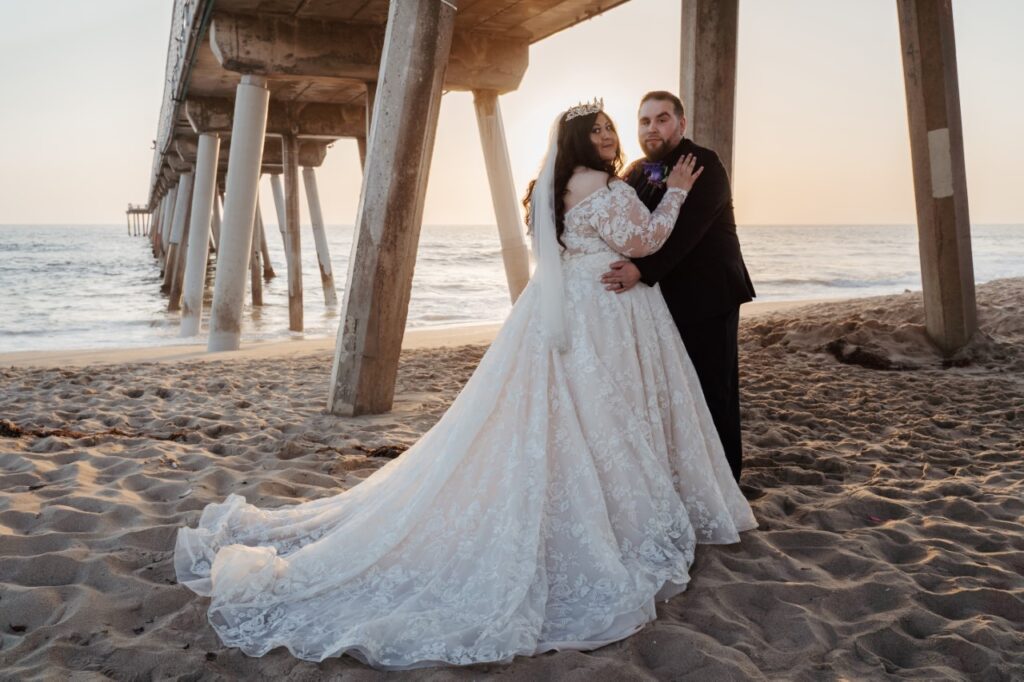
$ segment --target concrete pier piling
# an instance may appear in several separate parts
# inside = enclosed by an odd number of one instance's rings
[[[211,223],[211,234],[215,247],[219,248],[221,236],[220,237],[221,219],[221,206],[222,194],[218,191],[215,196],[213,204],[213,213]]]
[[[254,218],[252,247],[250,258],[250,288],[251,302],[254,307],[263,306],[263,281],[261,277],[261,261],[260,240],[262,229],[262,219],[259,201],[257,197],[256,213]]]
[[[175,197],[174,211],[168,238],[167,258],[162,289],[163,293],[170,293],[177,270],[177,263],[183,238],[187,223],[188,213],[190,206],[193,176],[191,172],[181,174]]]
[[[299,189],[299,147],[297,135],[287,134],[282,137],[282,150],[285,199],[285,233],[287,245],[286,254],[288,278],[289,325],[291,331],[302,332],[304,327],[303,294],[301,260],[301,237],[299,221],[300,212]]]
[[[220,139],[216,134],[204,133],[199,138],[194,184],[192,195],[188,250],[184,277],[185,281],[181,309],[181,320],[180,335],[185,337],[199,334],[209,252],[210,234],[216,191],[217,167],[220,145]]]
[[[687,134],[700,144],[716,151],[730,177],[733,171],[739,0],[683,0],[681,13],[680,94],[686,108]]]
[[[242,308],[245,290],[245,278],[250,256],[264,138],[266,131],[269,96],[265,76],[243,76],[237,87],[225,199],[224,213],[221,230],[221,243],[216,270],[208,346],[209,351],[237,350],[240,345]]]
[[[287,235],[286,203],[285,195],[280,173],[274,173],[270,175],[270,180],[274,204],[278,227],[280,232],[286,259],[288,258],[289,243]]]
[[[258,204],[257,213],[259,232],[259,243],[263,272],[263,279],[268,280],[274,278],[276,274],[272,266],[266,234],[265,224],[262,217],[262,210]]]
[[[497,91],[474,91],[474,103],[501,246],[502,257],[511,300],[515,302],[529,280],[529,255],[518,201],[513,180]]]
[[[165,204],[165,211],[162,221],[162,231],[160,236],[162,259],[162,264],[166,270],[166,264],[168,253],[169,241],[173,220],[174,211],[177,202],[178,184],[177,180],[167,194]]]
[[[364,176],[349,273],[342,314],[342,329],[337,338],[327,408],[336,414],[353,415],[386,411],[391,407],[406,316],[445,69],[451,47],[455,14],[451,7],[431,0],[410,0],[390,4],[385,44]]]
[[[317,254],[325,305],[329,308],[337,307],[337,298],[325,227],[320,203],[318,187],[314,167],[304,167],[302,173]]]
[[[898,0],[898,10],[915,192],[926,328],[932,341],[947,354],[953,353],[970,341],[977,328],[977,317],[964,150],[952,8],[950,0]]]

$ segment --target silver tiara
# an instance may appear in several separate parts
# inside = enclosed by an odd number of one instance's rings
[[[603,110],[603,98],[595,98],[591,103],[581,103],[568,109],[563,120],[567,122],[575,118],[597,113]]]

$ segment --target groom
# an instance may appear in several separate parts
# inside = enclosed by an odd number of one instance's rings
[[[619,293],[629,290],[640,281],[649,286],[659,283],[664,298],[678,328],[697,373],[734,477],[739,481],[742,463],[738,374],[738,334],[739,306],[755,297],[754,290],[742,258],[736,230],[729,178],[716,152],[699,146],[684,137],[686,122],[683,105],[677,96],[665,91],[653,91],[643,96],[638,113],[639,144],[646,155],[626,169],[624,177],[648,208],[653,211],[666,191],[664,179],[678,159],[689,152],[705,170],[685,200],[671,236],[657,253],[639,259],[615,261],[601,278],[607,289]]]

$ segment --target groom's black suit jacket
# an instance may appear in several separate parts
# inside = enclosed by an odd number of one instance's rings
[[[696,166],[705,168],[684,203],[672,233],[664,245],[654,254],[633,260],[641,274],[641,280],[649,286],[660,283],[662,293],[677,324],[730,313],[756,295],[743,260],[737,235],[728,175],[717,154],[684,138],[680,143],[662,162],[670,170],[684,154],[691,153],[696,157]],[[666,192],[664,183],[651,183],[644,171],[644,158],[627,168],[625,179],[636,191],[649,210],[654,210]]]

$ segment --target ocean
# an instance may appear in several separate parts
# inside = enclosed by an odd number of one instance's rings
[[[181,339],[178,314],[166,312],[166,298],[160,294],[159,264],[152,256],[147,238],[127,236],[124,224],[105,226],[0,226],[0,352],[152,346],[205,341],[205,336]],[[905,225],[873,226],[750,226],[738,228],[744,253],[760,301],[860,297],[921,289],[915,226]],[[500,322],[511,309],[495,226],[423,226],[407,323],[408,329]],[[310,226],[302,227],[305,333],[288,332],[287,281],[281,236],[275,225],[266,225],[271,261],[279,276],[264,284],[264,306],[255,309],[246,304],[242,342],[323,337],[336,333],[339,311],[325,308]],[[971,230],[976,279],[979,283],[999,278],[1024,276],[1024,225],[976,225]],[[343,298],[353,231],[352,226],[329,226],[327,230],[339,301]]]

